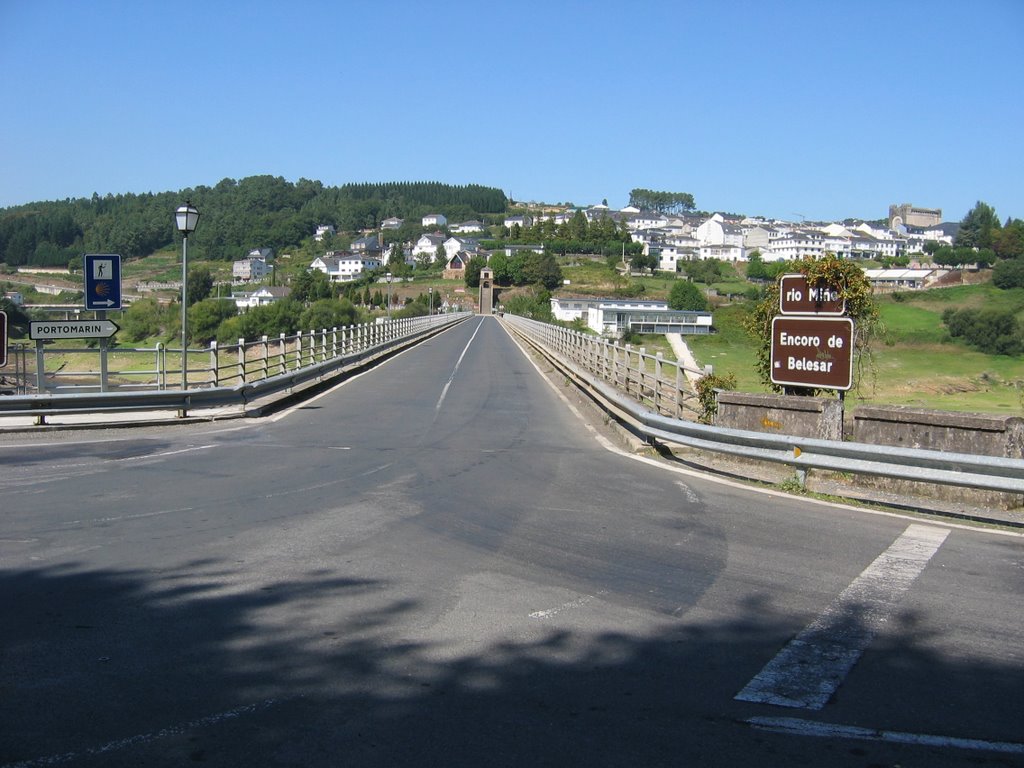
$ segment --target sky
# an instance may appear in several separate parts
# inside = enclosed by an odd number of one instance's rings
[[[0,207],[93,195],[174,191],[262,174],[341,185],[350,182],[429,181],[499,187],[515,200],[623,207],[634,188],[691,193],[698,209],[794,220],[881,219],[892,203],[942,209],[946,221],[958,221],[980,200],[992,205],[1001,219],[1024,216],[1024,0],[630,0],[519,0],[514,3],[338,0],[334,2],[202,0],[0,0]]]

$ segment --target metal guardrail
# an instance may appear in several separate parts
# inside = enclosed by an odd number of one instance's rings
[[[83,413],[175,410],[182,416],[195,409],[248,404],[256,400],[289,391],[326,378],[346,368],[357,366],[419,341],[473,315],[465,311],[299,334],[296,346],[289,346],[286,338],[237,345],[230,362],[215,360],[225,349],[212,348],[214,384],[189,389],[125,390],[102,392],[55,392],[0,397],[0,417],[32,415],[40,425],[48,415]],[[253,347],[263,350],[253,363],[247,351]],[[271,355],[270,349],[275,343],[282,346]]]
[[[705,450],[792,466],[799,473],[819,469],[935,483],[974,489],[1024,494],[1024,460],[993,456],[967,454],[770,434],[711,426],[668,416],[652,411],[615,386],[615,382],[598,376],[576,361],[599,353],[595,351],[566,353],[567,349],[605,344],[602,340],[536,321],[506,314],[502,321],[519,336],[589,389],[610,407],[628,419],[637,431],[648,438]],[[564,334],[574,335],[565,341]]]

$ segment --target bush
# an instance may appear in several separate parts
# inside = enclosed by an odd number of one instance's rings
[[[1024,257],[1002,261],[995,265],[993,272],[993,284],[997,287],[1003,289],[1008,289],[1024,287]]]
[[[948,308],[943,314],[943,320],[953,338],[961,338],[969,345],[985,353],[1000,355],[1018,355],[1024,353],[1024,329],[1012,312],[1002,310],[980,309],[964,309],[955,311]]]
[[[736,386],[736,375],[731,373],[724,376],[709,374],[702,377],[696,382],[696,388],[700,410],[698,417],[700,423],[711,424],[717,412],[717,397],[716,390],[733,390]]]

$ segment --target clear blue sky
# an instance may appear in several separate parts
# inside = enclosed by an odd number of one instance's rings
[[[316,179],[330,185],[361,181],[435,181],[496,186],[520,200],[624,206],[633,187],[694,194],[697,208],[795,219],[882,218],[892,202],[942,208],[946,220],[959,220],[980,199],[994,206],[1001,219],[1024,215],[1024,0],[792,0],[738,0],[446,2],[303,2],[0,0],[0,206],[109,193],[170,191],[258,174]]]

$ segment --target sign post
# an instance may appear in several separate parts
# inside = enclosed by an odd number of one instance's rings
[[[782,275],[779,286],[779,315],[772,319],[770,354],[770,378],[773,384],[784,386],[840,390],[840,400],[846,391],[852,388],[852,356],[854,341],[854,324],[851,318],[843,316],[846,309],[845,300],[834,286],[810,283],[804,274]]]
[[[121,257],[116,254],[85,254],[83,261],[85,281],[85,309],[90,310],[105,311],[122,308]]]
[[[811,285],[803,274],[791,274],[780,277],[780,314],[788,315],[842,316],[845,311],[845,300],[835,288],[822,285]]]
[[[87,310],[96,310],[98,320],[105,320],[107,310],[122,308],[121,257],[117,254],[86,254],[84,258],[85,290],[85,305]],[[107,390],[107,353],[108,347],[107,336],[101,336],[99,341],[100,353],[100,388],[102,393]]]
[[[772,322],[771,355],[771,381],[779,385],[848,391],[852,386],[852,354],[854,326],[850,317],[798,317],[776,316]]]
[[[5,311],[0,311],[0,368],[5,367],[7,363],[8,335],[7,315]]]
[[[45,340],[79,338],[92,338],[101,339],[110,338],[120,329],[118,325],[109,320],[104,319],[100,320],[80,320],[30,321],[29,328],[30,340]]]

